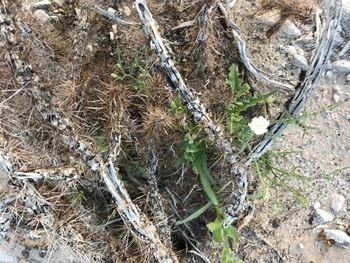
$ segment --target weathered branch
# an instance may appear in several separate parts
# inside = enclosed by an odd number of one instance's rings
[[[144,27],[145,32],[152,42],[159,56],[161,64],[174,90],[178,92],[186,104],[195,121],[203,127],[208,136],[210,141],[212,142],[225,153],[229,160],[233,165],[236,161],[236,150],[227,138],[220,126],[212,120],[204,106],[194,92],[188,88],[179,72],[175,66],[163,41],[157,28],[158,27],[149,10],[145,1],[143,0],[136,0],[136,7]]]
[[[236,163],[237,156],[235,147],[230,142],[224,132],[219,125],[212,120],[204,106],[196,95],[188,88],[179,72],[175,66],[163,41],[157,28],[158,28],[156,21],[154,20],[145,0],[136,0],[136,7],[143,25],[145,33],[150,39],[159,57],[162,66],[166,75],[174,90],[179,93],[181,97],[186,104],[189,111],[192,115],[195,122],[202,126],[210,141],[223,151],[232,167],[231,173],[235,175],[234,179],[239,189],[235,189],[233,194],[234,196],[233,205],[229,206],[227,210],[230,216],[229,223],[233,221],[239,212],[243,209],[247,194],[248,178],[244,167],[239,167]]]
[[[208,27],[210,20],[210,16],[215,6],[216,8],[216,0],[203,0],[203,5],[198,16],[198,21],[199,31],[197,36],[197,40],[199,43],[203,43],[206,41],[207,37]]]
[[[156,170],[158,163],[158,161],[155,155],[154,142],[154,138],[151,133],[148,143],[147,158],[147,169],[148,181],[150,189],[151,201],[154,213],[155,218],[157,221],[157,225],[159,229],[160,235],[163,241],[167,244],[171,244],[171,231],[168,224],[168,221],[159,192],[157,184],[156,174]]]
[[[52,167],[54,168],[40,169],[35,169],[34,171],[28,172],[23,172],[17,171],[13,172],[13,176],[12,177],[16,179],[30,179],[35,181],[48,180],[48,181],[53,180],[57,180],[69,182],[69,181],[76,180],[78,177],[78,172],[76,168],[72,167]]]
[[[268,151],[272,146],[276,139],[282,135],[289,125],[287,121],[294,117],[297,117],[303,108],[306,102],[316,87],[323,72],[326,64],[331,54],[335,36],[341,19],[341,4],[339,0],[333,0],[329,1],[325,1],[325,6],[323,7],[325,15],[325,20],[323,30],[320,41],[315,51],[310,63],[309,69],[307,70],[305,78],[298,88],[294,96],[290,102],[287,111],[282,114],[278,119],[275,125],[272,126],[269,133],[265,135],[262,139],[254,148],[247,159],[246,165],[250,165],[254,159],[258,158]]]
[[[100,174],[116,202],[118,211],[125,224],[132,226],[132,230],[136,237],[150,246],[155,257],[158,262],[178,262],[177,258],[171,250],[162,243],[154,225],[145,214],[141,213],[132,201],[129,196],[121,181],[117,176],[117,170],[115,169],[111,159],[105,164],[100,155],[95,153],[88,142],[82,139],[75,133],[73,124],[64,115],[60,110],[55,108],[52,104],[50,94],[45,93],[39,89],[37,81],[39,79],[31,69],[31,65],[20,59],[20,49],[16,37],[16,30],[12,20],[7,14],[0,12],[1,46],[6,48],[6,54],[5,59],[16,75],[19,88],[26,87],[27,92],[35,99],[36,106],[41,113],[44,119],[58,130],[61,140],[68,146],[70,150],[79,154],[84,162],[92,171]]]
[[[241,33],[239,27],[230,19],[229,15],[230,9],[227,9],[233,4],[228,4],[227,3],[226,8],[220,3],[219,2],[219,7],[225,18],[227,26],[231,29],[232,33],[233,34],[237,44],[240,56],[241,59],[245,67],[249,72],[252,75],[258,79],[263,81],[270,85],[284,89],[282,90],[291,91],[295,88],[291,85],[282,83],[275,80],[270,79],[267,75],[260,70],[255,67],[251,62],[248,56],[247,51],[246,44],[242,37],[241,38]]]

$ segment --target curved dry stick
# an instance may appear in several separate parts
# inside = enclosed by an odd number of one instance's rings
[[[239,189],[235,189],[233,204],[228,207],[227,211],[230,217],[227,223],[231,223],[235,219],[237,214],[243,209],[247,194],[248,179],[246,171],[244,167],[240,167],[236,162],[237,158],[235,147],[230,142],[221,127],[211,119],[206,109],[197,96],[188,88],[179,72],[175,66],[163,41],[157,28],[158,27],[156,21],[154,20],[145,0],[136,0],[136,7],[140,18],[144,26],[144,30],[146,34],[150,39],[159,57],[161,65],[173,89],[178,92],[185,103],[195,122],[201,125],[208,136],[210,141],[223,151],[232,167],[231,173],[235,175],[234,179]]]
[[[141,213],[137,207],[132,201],[123,185],[122,181],[117,176],[117,172],[111,159],[105,164],[100,155],[95,153],[88,142],[82,139],[75,133],[73,124],[64,115],[59,109],[55,109],[51,104],[51,99],[50,95],[43,92],[38,86],[37,80],[39,79],[31,69],[31,66],[24,61],[20,59],[20,49],[15,34],[16,30],[12,18],[0,11],[0,44],[7,49],[5,59],[17,76],[16,80],[21,88],[26,86],[26,91],[35,99],[36,105],[45,120],[60,131],[59,135],[62,141],[73,151],[79,154],[84,162],[92,171],[100,174],[116,202],[118,212],[126,225],[132,226],[132,231],[138,239],[150,246],[154,256],[158,262],[174,263],[179,262],[174,252],[162,243],[155,227],[145,214]],[[7,170],[10,169],[4,155],[0,155],[1,163]],[[121,145],[115,145],[116,148]]]
[[[281,136],[289,125],[287,122],[289,118],[297,117],[303,108],[306,102],[317,85],[324,70],[327,62],[331,54],[335,36],[341,19],[341,4],[339,0],[332,0],[327,2],[324,8],[325,14],[325,23],[320,42],[311,60],[309,68],[306,73],[305,78],[298,88],[294,96],[290,102],[287,111],[282,114],[277,120],[277,122],[254,148],[248,157],[246,162],[246,166],[250,165],[254,159],[258,159],[260,157],[270,149],[277,138]]]
[[[248,56],[247,51],[246,44],[244,40],[242,39],[239,27],[230,19],[229,15],[230,9],[228,11],[227,9],[233,6],[229,5],[231,4],[226,4],[226,9],[220,2],[218,5],[225,18],[227,26],[231,29],[232,33],[233,34],[237,44],[240,56],[241,59],[245,67],[249,72],[252,75],[258,79],[259,79],[273,86],[282,88],[284,90],[289,92],[294,90],[294,86],[276,81],[271,79],[264,73],[255,67],[251,62]]]

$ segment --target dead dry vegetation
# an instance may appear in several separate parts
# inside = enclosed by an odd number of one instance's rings
[[[310,52],[310,68],[305,70],[296,69],[288,82],[281,76],[266,74],[253,66],[256,61],[250,61],[245,54],[244,37],[234,22],[243,28],[244,19],[238,17],[239,11],[230,9],[235,1],[135,1],[103,1],[77,0],[53,1],[46,11],[57,19],[44,24],[36,17],[27,1],[3,0],[0,5],[0,122],[0,162],[7,175],[1,184],[1,237],[31,248],[46,250],[48,259],[52,251],[62,249],[69,259],[86,262],[219,262],[223,247],[214,246],[207,224],[215,220],[218,211],[212,207],[194,220],[179,225],[175,223],[192,214],[209,202],[208,194],[203,190],[200,176],[184,158],[184,142],[188,134],[195,135],[205,146],[208,165],[222,209],[234,227],[252,237],[251,247],[246,243],[239,245],[229,238],[229,248],[243,260],[254,245],[261,249],[256,258],[274,258],[275,262],[283,262],[282,256],[254,233],[254,229],[247,225],[253,213],[253,201],[246,197],[257,193],[261,185],[256,169],[249,166],[255,157],[261,157],[288,125],[291,119],[299,114],[310,93],[315,87],[330,53],[338,16],[336,5],[318,4],[312,1],[238,1],[237,5],[248,2],[252,17],[270,16],[271,9],[279,18],[259,36],[273,44],[279,41],[278,31],[291,20],[315,31],[315,47]],[[250,95],[273,91],[274,95],[263,103],[257,104],[241,112],[246,120],[262,115],[273,121],[269,134],[263,137],[253,136],[246,142],[227,127],[227,109],[233,99],[227,82],[232,63],[237,65],[243,80],[251,85]],[[102,15],[96,9],[96,5],[105,10],[112,7],[122,21],[116,22]],[[313,17],[317,7],[325,9],[322,26],[318,28]],[[149,8],[159,28],[147,13]],[[249,144],[241,152],[242,141]]]

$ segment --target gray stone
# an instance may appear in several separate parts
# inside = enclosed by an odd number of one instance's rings
[[[292,21],[288,20],[287,20],[285,24],[287,25],[281,28],[281,34],[284,36],[288,38],[296,38],[300,36],[301,36],[302,33],[298,27]]]
[[[302,36],[296,40],[295,41],[296,44],[300,46],[304,49],[306,50],[310,50],[315,48],[314,39],[311,35],[305,35],[307,36]]]
[[[33,7],[36,11],[36,9],[40,9],[47,10],[51,5],[52,4],[50,0],[42,0],[38,2],[33,5]]]
[[[303,69],[307,69],[308,67],[308,62],[306,58],[304,56],[304,52],[301,48],[293,46],[288,46],[286,49],[287,52],[292,55],[294,59],[293,64],[294,64],[299,67]]]
[[[34,14],[37,18],[39,20],[44,23],[47,23],[51,21],[51,17],[43,10],[39,9],[35,11]]]
[[[329,239],[334,241],[337,245],[342,247],[344,248],[348,248],[350,245],[350,237],[344,232],[340,230],[330,229],[325,229],[324,232],[325,236]]]
[[[332,221],[334,218],[333,214],[330,213],[322,209],[316,209],[315,213],[317,218],[316,218],[318,223],[321,224],[322,224]]]
[[[346,60],[339,60],[332,63],[332,68],[336,71],[340,73],[350,73],[350,61]]]
[[[327,70],[327,72],[325,74],[326,78],[327,78],[331,79],[333,76],[333,71],[331,70]]]
[[[345,202],[345,197],[343,195],[339,194],[334,194],[332,197],[331,206],[331,210],[332,208],[333,212],[337,213],[341,212],[344,208]]]
[[[347,114],[346,117],[347,121],[349,121],[350,123],[350,114]]]
[[[346,81],[350,82],[350,74],[346,76]]]

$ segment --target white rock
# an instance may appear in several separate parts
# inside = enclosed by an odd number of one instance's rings
[[[317,222],[320,224],[324,224],[324,223],[332,221],[334,218],[333,214],[330,213],[322,209],[316,209]]]
[[[43,10],[39,9],[35,11],[34,14],[37,18],[39,20],[44,23],[46,23],[50,21],[51,19],[51,17]]]
[[[346,60],[339,60],[332,63],[332,65],[333,69],[341,73],[350,73],[350,61]]]
[[[116,10],[110,7],[107,9],[108,12],[114,15],[116,12]]]
[[[313,207],[314,207],[315,210],[320,208],[321,206],[322,205],[318,202],[316,202]]]
[[[348,248],[350,245],[350,237],[344,232],[340,230],[329,229],[325,229],[324,232],[325,236],[329,239],[333,240],[338,245],[344,248]]]
[[[42,0],[40,1],[39,1],[33,5],[34,9],[42,9],[47,10],[51,5],[51,1],[47,0]]]
[[[125,16],[127,16],[127,17],[131,15],[132,11],[131,10],[128,6],[124,6],[123,9],[123,13],[124,11]]]
[[[345,197],[343,195],[339,194],[334,194],[332,197],[331,206],[332,210],[336,213],[338,213],[343,210],[345,203]]]
[[[338,93],[334,93],[332,97],[332,98],[335,103],[338,103],[340,100],[340,94]]]

